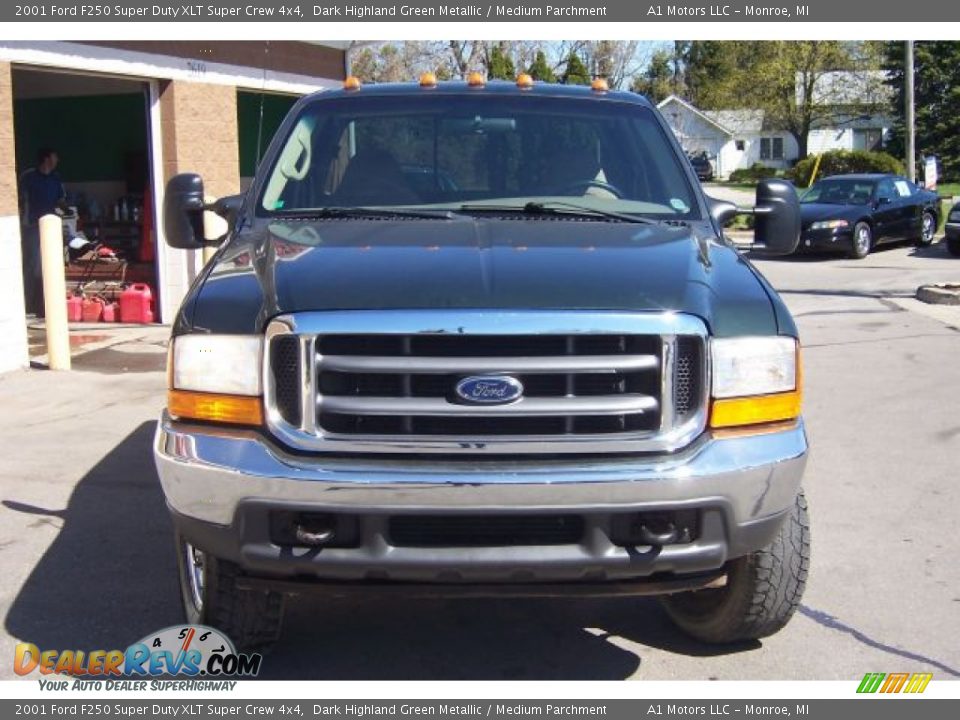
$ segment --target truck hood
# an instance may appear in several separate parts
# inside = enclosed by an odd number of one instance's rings
[[[706,228],[583,220],[576,218],[506,216],[433,220],[380,218],[272,221],[241,232],[224,247],[185,301],[178,328],[232,333],[260,332],[272,316],[303,311],[479,308],[510,309],[673,311],[699,315],[716,335],[777,332],[777,319],[768,288],[750,264],[731,248],[705,238]]]

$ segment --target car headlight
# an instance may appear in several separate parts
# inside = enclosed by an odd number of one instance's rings
[[[168,411],[175,419],[190,419],[259,426],[263,422],[261,366],[263,341],[261,336],[215,335],[181,335],[172,340],[168,358]]]
[[[950,212],[948,219],[949,222],[954,223],[960,223],[960,209],[955,209]]]
[[[712,339],[711,344],[712,380],[710,426],[714,428],[731,427],[792,420],[799,417],[802,400],[800,350],[799,342],[792,337],[745,337]]]
[[[809,229],[814,230],[837,229],[849,227],[849,222],[846,220],[839,219],[837,220],[832,220],[818,221],[811,224]]]

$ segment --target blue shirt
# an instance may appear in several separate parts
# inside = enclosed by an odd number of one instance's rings
[[[55,171],[45,175],[36,169],[30,169],[23,174],[21,181],[21,199],[26,203],[25,216],[28,224],[36,224],[40,217],[53,212],[60,200],[65,197],[65,191],[59,176]]]

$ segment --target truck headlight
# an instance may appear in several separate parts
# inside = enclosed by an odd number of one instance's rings
[[[832,220],[818,221],[811,224],[809,229],[812,230],[837,229],[849,227],[849,222],[846,220],[838,219],[836,220]]]
[[[791,420],[799,417],[802,397],[800,351],[799,342],[792,337],[747,337],[715,339],[711,341],[712,381],[710,427],[717,428],[750,425]]]
[[[168,358],[168,411],[175,419],[190,419],[259,426],[263,421],[261,368],[263,340],[258,336],[196,334],[179,336],[172,340]]]

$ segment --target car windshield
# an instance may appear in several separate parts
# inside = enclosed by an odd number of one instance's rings
[[[313,212],[321,213],[325,208],[414,208],[482,212],[485,207],[520,211],[553,202],[566,204],[566,212],[582,210],[649,217],[658,220],[699,218],[698,202],[675,149],[652,111],[644,106],[595,98],[483,95],[481,90],[474,95],[428,94],[321,99],[306,105],[288,127],[260,193],[258,214],[271,216]]]
[[[874,183],[867,180],[834,178],[816,182],[800,198],[801,203],[811,203],[845,205],[864,205],[869,203],[873,195]]]

